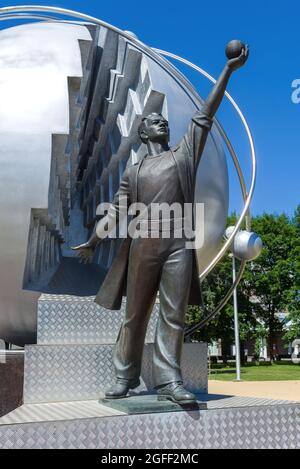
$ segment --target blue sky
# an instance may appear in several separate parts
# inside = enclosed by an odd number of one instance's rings
[[[299,3],[293,0],[278,2],[268,0],[220,1],[208,2],[193,0],[178,3],[168,0],[162,2],[125,0],[117,0],[108,2],[68,0],[56,2],[39,0],[36,4],[57,6],[77,10],[95,16],[123,29],[135,32],[140,40],[151,46],[174,52],[198,64],[214,76],[218,75],[225,62],[224,49],[226,44],[230,39],[239,38],[251,45],[251,56],[246,67],[234,76],[229,86],[229,91],[237,101],[249,121],[255,141],[258,158],[258,180],[252,210],[255,215],[265,211],[277,213],[285,212],[291,216],[296,206],[300,201],[300,133],[299,129],[300,105],[293,104],[291,97],[293,80],[300,79],[300,58]],[[224,104],[218,116],[224,127],[228,132],[238,153],[246,173],[249,174],[249,156],[243,131],[229,105]],[[204,97],[210,89],[208,84],[186,68],[181,68],[199,90]],[[232,174],[231,179],[231,209],[241,210],[240,196],[235,178]],[[0,2],[1,6],[16,5],[16,1]],[[7,27],[8,23],[0,23],[0,27]],[[33,3],[22,1],[22,5]]]

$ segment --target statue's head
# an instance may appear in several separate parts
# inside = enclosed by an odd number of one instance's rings
[[[158,142],[164,144],[169,142],[169,125],[167,120],[159,113],[152,113],[147,116],[143,118],[138,130],[141,139],[143,143],[147,143],[149,141]]]

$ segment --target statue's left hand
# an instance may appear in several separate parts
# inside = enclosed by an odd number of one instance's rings
[[[78,256],[80,260],[79,262],[83,264],[86,264],[91,263],[93,257],[95,253],[95,247],[93,246],[88,242],[81,245],[74,247],[71,248],[72,250],[77,252],[77,256]]]
[[[239,57],[238,57],[228,60],[227,64],[228,68],[232,71],[236,71],[237,70],[245,64],[248,59],[249,55],[249,47],[247,44],[243,49]]]

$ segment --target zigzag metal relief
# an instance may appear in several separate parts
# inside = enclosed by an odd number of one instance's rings
[[[15,344],[34,343],[36,339],[36,306],[39,293],[55,294],[94,295],[114,257],[118,242],[108,241],[102,245],[92,266],[79,266],[70,247],[86,240],[96,221],[96,207],[100,202],[112,200],[126,166],[136,163],[145,153],[145,146],[137,139],[137,130],[142,114],[154,111],[162,112],[170,120],[172,145],[180,140],[195,109],[195,96],[191,97],[187,89],[153,61],[116,33],[99,26],[50,23],[37,23],[1,31],[0,40],[14,45],[15,55],[11,53],[9,63],[17,61],[20,54],[29,55],[28,69],[19,71],[20,90],[24,84],[24,72],[32,74],[32,82],[39,77],[41,81],[36,83],[29,108],[37,116],[31,125],[32,115],[27,116],[20,136],[16,127],[6,128],[10,119],[2,120],[6,126],[0,128],[3,145],[0,151],[0,158],[7,169],[8,176],[0,181],[7,194],[13,191],[14,197],[4,198],[0,210],[2,223],[1,240],[7,247],[0,265],[5,270],[4,281],[0,288],[0,329],[4,339]],[[213,128],[203,159],[196,197],[208,205],[206,225],[208,245],[199,257],[204,264],[214,256],[222,238],[227,211],[228,195],[227,166],[217,130]],[[37,90],[50,81],[48,67],[56,71],[51,83],[59,82],[54,88],[50,84],[36,100]],[[23,195],[19,201],[20,186],[16,171],[16,163],[22,176]],[[8,220],[7,211],[17,203],[18,209]],[[19,115],[26,115],[21,100],[18,106]],[[10,269],[9,280],[7,276],[7,262]],[[42,44],[47,44],[48,49],[41,50]],[[9,109],[4,109],[5,115],[9,115]],[[8,67],[6,60],[1,66]],[[209,209],[210,200],[214,205]]]

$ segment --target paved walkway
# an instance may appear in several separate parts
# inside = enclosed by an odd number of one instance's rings
[[[253,397],[260,398],[281,400],[300,401],[300,381],[287,381],[253,382],[228,382],[209,380],[209,393],[214,394],[221,394],[231,396]]]

